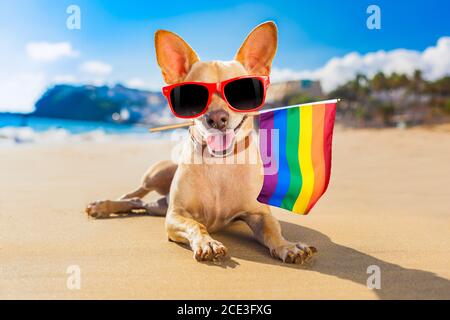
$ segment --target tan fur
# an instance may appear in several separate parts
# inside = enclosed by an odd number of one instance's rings
[[[227,256],[227,250],[223,244],[213,239],[210,234],[223,228],[233,221],[240,220],[245,221],[253,231],[256,239],[268,248],[273,256],[290,263],[302,263],[310,258],[316,250],[303,244],[290,242],[283,238],[278,221],[271,215],[269,207],[256,200],[263,183],[262,166],[259,156],[257,141],[251,139],[247,152],[256,155],[257,163],[233,164],[223,165],[209,162],[198,164],[189,163],[188,159],[196,147],[195,140],[199,145],[204,139],[204,133],[208,126],[204,116],[197,118],[191,133],[193,140],[186,141],[185,149],[178,164],[166,161],[158,163],[151,167],[145,176],[140,188],[116,201],[97,201],[88,206],[87,213],[93,217],[106,217],[113,213],[127,213],[136,209],[159,215],[166,214],[166,229],[170,240],[190,245],[197,260],[216,260]],[[276,26],[270,21],[255,28],[247,38],[233,61],[227,62],[218,61],[206,62],[199,61],[195,52],[178,36],[168,31],[158,31],[155,36],[157,59],[166,82],[171,83],[186,81],[197,81],[215,83],[246,74],[261,75],[269,74],[272,60],[275,54],[277,45]],[[231,111],[219,95],[214,95],[207,114],[217,110],[223,110],[229,113],[228,129],[235,129],[244,119],[242,114]],[[249,117],[237,132],[236,141],[243,141],[253,129],[253,121]],[[146,204],[140,199],[151,191],[155,191],[165,196],[157,202]],[[207,153],[203,157],[213,161],[214,157]]]

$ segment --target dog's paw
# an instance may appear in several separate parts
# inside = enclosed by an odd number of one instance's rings
[[[111,208],[110,202],[112,201],[106,200],[104,201],[96,201],[89,204],[85,209],[86,214],[90,217],[95,218],[106,218],[110,216],[111,212]]]
[[[203,237],[200,241],[196,242],[192,245],[192,249],[194,253],[194,258],[198,261],[216,261],[225,259],[228,255],[228,251],[226,247],[220,242],[213,239],[209,237]]]
[[[272,256],[278,258],[284,262],[287,263],[303,264],[304,263],[311,259],[314,254],[317,253],[317,249],[314,247],[308,246],[304,244],[300,243],[289,243],[284,245],[270,250]]]

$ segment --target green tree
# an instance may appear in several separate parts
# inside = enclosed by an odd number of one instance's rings
[[[288,98],[287,104],[290,105],[302,104],[317,101],[321,98],[313,97],[305,93],[300,93],[298,94],[297,94]]]
[[[399,74],[395,72],[393,72],[388,78],[388,85],[389,89],[398,89],[408,87],[410,83],[408,77],[404,74]]]
[[[382,71],[379,71],[381,72],[376,73],[372,79],[370,80],[370,84],[371,88],[375,91],[384,91],[389,89],[389,85],[388,80]]]

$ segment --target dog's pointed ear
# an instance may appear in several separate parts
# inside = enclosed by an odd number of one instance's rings
[[[158,30],[155,34],[155,45],[157,60],[166,83],[171,84],[182,82],[191,68],[193,64],[199,60],[198,56],[192,48],[178,35],[169,31],[163,30]]]
[[[252,30],[245,40],[235,57],[236,61],[240,62],[251,75],[269,75],[270,73],[272,61],[275,55],[277,47],[277,28],[274,22],[270,21],[261,24]]]

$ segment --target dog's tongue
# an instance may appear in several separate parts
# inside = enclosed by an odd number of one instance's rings
[[[207,136],[206,140],[207,144],[210,149],[211,150],[215,152],[222,152],[228,149],[231,145],[234,139],[235,135],[235,134],[234,130],[227,130],[227,132],[222,132],[212,133]]]

